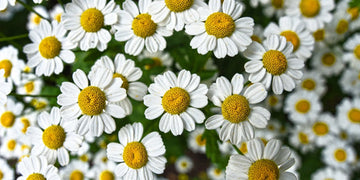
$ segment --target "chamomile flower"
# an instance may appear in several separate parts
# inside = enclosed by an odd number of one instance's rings
[[[360,131],[359,133],[360,123],[360,98],[356,98],[352,99],[344,98],[341,102],[337,107],[337,121],[339,121],[338,125],[343,129],[345,129],[350,135],[355,137],[359,140]]]
[[[18,94],[27,95],[39,95],[43,87],[43,80],[35,75],[33,74],[27,74],[23,76],[23,77],[16,89]],[[34,98],[32,97],[24,97],[25,102],[32,102],[30,101]]]
[[[183,155],[176,159],[175,163],[175,167],[176,171],[182,174],[184,174],[188,173],[193,169],[194,165],[194,164],[193,160],[189,157],[185,155]]]
[[[343,72],[339,81],[338,82],[343,92],[350,94],[354,96],[360,96],[360,70],[357,70],[349,68],[350,69],[347,69]]]
[[[198,50],[196,51],[200,54],[205,54],[212,50],[217,58],[223,58],[227,55],[232,57],[245,50],[250,45],[253,32],[254,20],[249,17],[244,17],[240,18],[244,10],[244,6],[234,0],[224,0],[222,4],[220,0],[210,0],[209,5],[203,8],[199,8],[200,16],[200,21],[189,24],[185,26],[185,32],[190,35],[194,35],[190,43],[191,47]]]
[[[58,169],[53,165],[48,163],[47,159],[43,156],[29,156],[31,157],[26,157],[22,159],[18,165],[18,170],[21,176],[16,179],[21,180],[34,180],[43,179],[60,180],[60,177],[58,173]]]
[[[68,151],[77,151],[81,143],[82,143],[83,137],[75,133],[75,129],[77,125],[76,119],[74,117],[65,119],[61,117],[59,108],[53,107],[51,110],[50,114],[47,112],[43,112],[39,115],[38,119],[38,123],[39,127],[29,127],[27,131],[27,135],[31,137],[31,142],[34,146],[31,151],[31,155],[42,155],[46,157],[49,163],[53,164],[57,159],[61,166],[67,165],[69,162],[69,156]]]
[[[164,51],[158,51],[154,53],[152,53],[146,50],[144,50],[143,53],[138,56],[138,59],[141,61],[145,59],[150,59],[153,61],[150,63],[145,65],[144,68],[147,70],[158,67],[165,67],[165,70],[170,70],[171,65],[172,67],[173,59],[169,53]]]
[[[295,87],[296,81],[300,80],[303,75],[301,70],[304,66],[304,61],[299,59],[292,53],[293,49],[293,45],[289,42],[287,42],[285,37],[274,34],[271,34],[267,39],[262,45],[256,42],[253,42],[244,53],[244,56],[250,59],[250,61],[246,62],[244,66],[246,72],[250,73],[249,80],[254,83],[257,82],[262,82],[268,89],[272,84],[272,89],[275,94],[282,94],[283,90],[288,91],[292,91]]]
[[[22,113],[24,106],[22,103],[18,102],[11,98],[8,98],[6,105],[0,106],[0,137],[4,137],[4,135],[8,132],[16,131],[16,129],[15,122],[19,120],[18,116]]]
[[[311,125],[312,132],[314,135],[315,140],[314,140],[316,145],[320,147],[324,146],[329,144],[335,140],[335,135],[339,133],[339,129],[335,119],[330,113],[322,113],[316,118],[311,121]]]
[[[142,138],[143,134],[143,127],[141,123],[135,123],[132,125],[128,124],[121,128],[118,134],[119,142],[121,143],[110,143],[107,147],[107,155],[108,159],[120,163],[115,167],[114,171],[116,175],[124,179],[155,179],[154,174],[162,174],[165,168],[166,160],[164,156],[165,152],[165,147],[162,140],[161,135],[157,132],[152,132],[148,134]]]
[[[283,107],[283,96],[282,94],[278,95],[271,93],[273,94],[270,94],[266,97],[265,102],[265,107],[266,107],[270,109],[279,110]]]
[[[296,125],[295,127],[290,130],[290,132],[289,143],[294,147],[299,149],[302,153],[306,153],[315,149],[314,143],[315,139],[315,137],[313,133],[312,134],[312,130],[309,126],[303,125]]]
[[[16,13],[18,11],[24,8],[23,7],[23,6],[18,3],[17,4],[15,0],[14,3],[15,1],[15,6],[7,6],[5,9],[1,10],[0,11],[0,21],[7,21],[11,20]],[[0,7],[2,3],[0,1]],[[6,1],[8,0],[3,0]]]
[[[267,37],[271,35],[272,34],[278,34],[285,37],[287,41],[291,42],[293,45],[293,53],[300,59],[305,60],[310,57],[314,48],[314,38],[306,28],[305,23],[299,19],[287,16],[279,18],[279,26],[278,26],[274,23],[270,23],[265,29],[263,34]]]
[[[21,144],[18,139],[18,135],[13,133],[8,133],[5,137],[1,139],[0,152],[2,157],[4,157],[8,159],[15,158],[19,158],[21,155]]]
[[[3,78],[4,76],[7,82],[12,82],[15,84],[19,84],[21,76],[20,78],[21,70],[20,65],[20,61],[21,61],[18,57],[18,50],[11,45],[3,47],[0,50],[0,69],[4,69],[5,73],[4,71]]]
[[[188,142],[188,146],[190,150],[191,150],[195,153],[205,153],[206,144],[206,140],[207,139],[203,138],[203,134],[205,130],[205,128],[201,127],[197,127],[194,131],[190,132],[187,142]]]
[[[96,71],[96,76],[87,77],[83,71],[79,69],[73,73],[73,79],[75,83],[67,82],[63,82],[60,88],[62,94],[59,95],[57,101],[60,106],[61,104],[61,113],[64,118],[79,118],[77,132],[81,135],[85,135],[88,131],[93,136],[100,136],[104,131],[109,134],[115,131],[116,125],[113,117],[118,118],[123,118],[125,114],[124,108],[114,103],[123,100],[126,96],[126,90],[121,87],[123,83],[120,77],[113,80],[113,74],[108,69],[102,68],[98,68]]]
[[[262,43],[265,38],[264,35],[264,30],[262,26],[258,24],[257,23],[254,27],[254,31],[252,36],[251,37],[252,41],[255,41],[259,43]]]
[[[215,93],[210,99],[214,104],[216,106],[221,107],[221,114],[217,114],[210,117],[206,120],[205,125],[206,129],[220,129],[219,136],[222,141],[230,140],[232,144],[238,145],[242,142],[254,138],[254,127],[259,128],[265,128],[270,117],[270,112],[264,108],[256,105],[260,102],[264,100],[267,95],[267,92],[264,86],[260,83],[255,83],[248,87],[244,87],[244,77],[240,74],[235,74],[231,80],[231,82],[224,77],[217,78],[216,83],[212,86]]]
[[[289,0],[268,0],[267,2],[263,4],[263,12],[267,17],[271,17],[275,15],[277,17],[279,17],[284,16],[286,8],[293,1]]]
[[[351,18],[349,14],[348,14],[344,11],[340,11],[335,13],[334,14],[334,18],[330,22],[325,25],[326,32],[327,32],[325,36],[325,40],[327,43],[328,44],[335,44],[339,42],[340,41],[342,41],[349,32],[350,20]]]
[[[56,20],[59,24],[61,21],[61,17],[64,12],[64,10],[60,4],[56,4],[50,11],[49,13],[52,20]]]
[[[349,180],[350,178],[348,174],[339,169],[330,167],[329,166],[321,169],[318,169],[316,172],[311,175],[311,179],[314,180],[324,180],[328,179],[339,180]]]
[[[295,0],[295,2],[289,3],[289,5],[287,9],[286,10],[286,15],[291,16],[299,18],[303,21],[305,22],[306,26],[309,30],[313,32],[319,29],[323,28],[325,23],[329,23],[332,19],[332,14],[329,12],[334,9],[335,5],[334,0]]]
[[[247,155],[231,155],[225,172],[227,180],[238,179],[250,179],[248,180],[263,179],[265,176],[269,179],[279,179],[296,180],[295,175],[287,170],[294,165],[295,161],[291,156],[291,150],[287,147],[282,147],[281,141],[274,139],[270,140],[265,146],[261,140],[256,138],[248,142],[247,148],[249,151]]]
[[[225,178],[225,171],[216,167],[215,165],[211,165],[207,170],[207,174],[210,179],[213,180],[224,180]]]
[[[317,71],[305,71],[302,79],[298,86],[296,87],[297,91],[301,91],[302,90],[310,92],[314,92],[320,96],[324,95],[325,91],[326,93],[326,88],[325,79],[322,75],[322,74]]]
[[[144,96],[145,96],[147,91],[147,87],[144,83],[137,81],[141,78],[142,74],[141,68],[135,67],[135,61],[128,59],[126,59],[124,55],[120,53],[116,55],[114,62],[107,56],[104,56],[97,60],[89,73],[89,77],[94,76],[99,76],[95,73],[97,68],[105,68],[109,70],[113,74],[113,78],[119,78],[123,81],[121,88],[125,89],[128,96],[138,101],[142,101]],[[132,105],[128,97],[116,103],[116,104],[122,107],[125,111],[126,116],[132,114]]]
[[[43,6],[38,5],[38,6],[33,7],[34,9],[38,14],[33,13],[35,12],[30,12],[29,16],[28,14],[28,18],[27,29],[30,30],[31,30],[40,25],[40,22],[44,20],[43,18],[49,18],[49,14],[45,7]],[[38,16],[41,15],[42,17]]]
[[[166,28],[170,30],[181,31],[185,24],[189,24],[199,20],[201,13],[197,10],[201,7],[206,7],[205,1],[201,0],[160,0],[152,2],[149,6],[149,13],[153,18],[154,22],[166,25]]]
[[[79,46],[81,50],[86,51],[93,48],[96,48],[100,51],[104,51],[107,47],[108,42],[111,40],[111,35],[109,31],[105,27],[105,26],[114,24],[118,21],[118,17],[115,11],[119,8],[113,0],[106,3],[106,1],[82,1],[76,0],[72,2],[67,4],[66,3],[65,12],[61,17],[64,24],[64,28],[69,31],[68,38],[74,42],[79,42]]]
[[[160,131],[166,133],[171,130],[172,134],[176,136],[182,134],[184,129],[188,131],[193,131],[195,128],[195,122],[201,124],[205,119],[205,114],[197,108],[202,108],[207,105],[208,101],[206,94],[208,90],[207,86],[204,84],[200,84],[200,76],[193,74],[186,70],[179,71],[178,77],[171,71],[166,71],[163,75],[159,75],[154,78],[154,83],[149,86],[148,90],[151,94],[144,96],[144,104],[148,107],[145,111],[145,117],[150,120],[152,120],[161,116],[159,127]]]
[[[89,173],[89,166],[88,162],[84,162],[79,160],[72,160],[69,164],[62,169],[61,168],[59,173],[62,179],[77,180],[87,180],[90,178]]]
[[[6,159],[4,159],[0,158],[0,177],[5,180],[10,179],[8,180],[13,179],[14,179],[14,171],[9,165],[6,161]]]
[[[29,127],[32,126],[36,126],[37,119],[38,115],[38,112],[33,112],[33,110],[31,109],[26,109],[24,112],[25,115],[20,116],[18,120],[16,121],[14,125],[15,126],[16,134],[20,137],[18,138],[20,142],[26,144],[30,146],[31,144],[30,145],[31,140],[29,136],[26,135],[26,133]]]
[[[320,96],[314,92],[302,91],[297,91],[287,96],[287,97],[285,101],[284,112],[288,113],[289,115],[290,120],[294,122],[294,123],[305,124],[309,122],[309,120],[316,118],[319,113],[321,112],[322,108],[322,106],[320,102]]]
[[[348,39],[344,44],[344,48],[346,52],[344,52],[343,58],[345,62],[349,63],[350,67],[355,69],[360,70],[360,33],[358,33],[354,35],[348,38]]]
[[[360,28],[359,7],[355,6],[356,7],[350,7],[349,4],[350,0],[345,0],[338,2],[338,3],[336,7],[336,12],[340,12],[345,11],[349,16],[350,14],[349,30],[352,31],[358,30]]]
[[[0,106],[2,106],[7,102],[7,98],[8,94],[12,91],[13,86],[11,82],[6,82],[5,80],[5,76],[4,78],[5,71],[4,69],[0,69],[0,87],[3,87],[0,90]]]
[[[115,35],[115,39],[118,41],[127,41],[125,45],[125,52],[131,55],[139,55],[145,46],[148,51],[152,53],[164,50],[166,46],[166,41],[164,37],[172,36],[172,31],[167,29],[163,26],[154,22],[153,17],[149,13],[149,6],[152,0],[139,0],[139,8],[132,0],[126,0],[123,4],[124,10],[120,10],[121,21],[117,24],[113,26],[116,30]]]
[[[329,143],[322,152],[322,159],[326,165],[343,170],[346,172],[351,166],[353,162],[355,162],[356,155],[355,150],[351,145],[346,143],[347,142],[339,141],[334,141],[330,143]]]
[[[344,63],[342,60],[343,53],[342,49],[338,46],[331,48],[325,46],[318,49],[314,55],[311,60],[311,66],[316,70],[314,71],[318,72],[326,77],[337,75],[345,68]]]
[[[16,2],[16,0],[1,0],[0,3],[0,11],[6,10],[8,6],[8,4],[12,6],[15,6]]]
[[[114,171],[116,167],[116,163],[112,161],[107,161],[107,163],[103,163],[97,164],[90,170],[93,171],[89,174],[93,174],[93,178],[97,180],[118,180],[123,179],[117,176],[116,176]]]

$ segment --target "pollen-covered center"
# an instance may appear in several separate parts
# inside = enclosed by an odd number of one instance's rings
[[[336,27],[336,32],[339,34],[343,34],[347,32],[348,30],[348,28],[349,24],[347,20],[343,19],[341,19],[338,23]]]
[[[336,58],[334,54],[329,52],[330,53],[325,53],[322,57],[321,62],[322,60],[322,64],[324,64],[326,66],[331,66],[336,62]]]
[[[308,144],[309,143],[309,139],[307,134],[302,132],[300,132],[299,131],[298,136],[300,143],[304,144]]]
[[[162,105],[164,109],[167,113],[174,114],[179,114],[185,111],[189,107],[190,103],[190,97],[189,93],[185,90],[181,88],[177,87],[175,87],[170,89],[164,94],[164,95],[162,99]]]
[[[6,59],[4,59],[0,61],[0,69],[4,69],[5,72],[4,75],[5,78],[9,77],[11,75],[11,71],[13,66],[10,60]]]
[[[312,91],[313,90],[316,88],[316,82],[312,79],[308,78],[310,79],[307,79],[303,80],[302,84],[302,88],[304,88],[304,89]]]
[[[194,1],[195,0],[165,0],[165,3],[169,10],[175,12],[180,12],[184,11],[188,9],[193,5]]]
[[[42,138],[44,145],[51,149],[53,149],[55,150],[63,146],[63,144],[65,141],[66,135],[64,130],[61,126],[57,125],[52,125],[45,129],[43,133]]]
[[[34,15],[32,19],[32,22],[37,25],[39,25],[42,19],[40,16],[36,15]]]
[[[82,13],[80,17],[80,23],[83,28],[86,32],[96,32],[100,30],[104,25],[104,17],[103,13],[99,10],[95,8],[89,8]]]
[[[320,29],[318,30],[313,33],[313,38],[314,36],[315,41],[320,41],[324,40],[325,36],[325,30],[324,29]]]
[[[316,122],[315,124],[314,122],[313,128],[312,126],[313,131],[316,135],[321,136],[328,134],[329,130],[329,128],[327,124],[323,122]]]
[[[35,86],[34,81],[29,81],[31,82],[27,82],[24,86],[25,92],[28,93],[28,94],[33,92]]]
[[[358,44],[354,49],[354,54],[357,59],[360,59],[360,44]]]
[[[9,151],[13,151],[15,149],[16,145],[16,141],[13,139],[9,140],[7,143],[7,147]]]
[[[248,117],[250,113],[250,108],[248,100],[243,96],[241,95],[235,94],[226,98],[222,104],[221,107],[222,114],[225,119],[233,123],[238,123],[246,120]]]
[[[287,60],[285,56],[282,52],[275,50],[268,50],[263,56],[263,65],[266,70],[273,75],[280,75],[284,73],[286,71],[287,67]]]
[[[123,88],[127,90],[128,90],[129,86],[129,83],[126,77],[125,77],[121,74],[115,73],[114,75],[113,73],[113,78],[121,78],[121,79],[123,82],[121,86],[121,88]]]
[[[83,175],[82,171],[78,170],[75,170],[71,172],[70,176],[70,180],[83,180],[84,178],[84,173]]]
[[[271,95],[270,97],[269,95],[268,101],[269,105],[274,106],[278,104],[279,100],[275,95]]]
[[[286,41],[290,41],[293,45],[293,52],[294,52],[299,48],[300,44],[300,40],[298,36],[294,31],[288,30],[289,31],[284,31],[280,33],[280,35],[285,37],[288,40]]]
[[[61,42],[54,36],[50,36],[45,38],[40,42],[39,47],[39,51],[42,57],[46,58],[47,59],[51,59],[59,55],[62,47]]]
[[[262,41],[260,37],[256,35],[252,35],[251,37],[252,41],[255,41],[261,44],[262,42]]]
[[[143,67],[147,70],[157,67],[161,67],[163,64],[160,58],[156,57],[153,57],[151,58],[152,62],[153,63],[147,64]]]
[[[90,116],[94,115],[98,115],[102,113],[106,106],[106,98],[105,93],[99,88],[94,86],[90,86],[85,88],[80,92],[80,93],[78,97],[78,103],[82,113]]]
[[[247,154],[248,150],[247,147],[247,143],[246,142],[242,142],[239,149],[243,154]]]
[[[15,122],[16,117],[11,111],[7,111],[3,113],[0,118],[1,125],[6,128],[9,128],[13,126]]]
[[[115,180],[115,177],[113,173],[107,170],[103,171],[102,171],[99,176],[99,180]]]
[[[127,166],[133,169],[138,169],[144,166],[145,166],[148,161],[148,155],[145,147],[142,143],[138,142],[131,142],[126,145],[123,152],[123,159]]]
[[[336,161],[340,162],[344,162],[346,160],[347,156],[346,151],[343,149],[336,149],[334,153],[334,157]]]
[[[28,180],[46,180],[46,178],[44,177],[45,176],[39,173],[34,173],[30,175],[25,179]]]
[[[359,16],[359,7],[351,7],[353,8],[348,8],[347,11],[350,15],[351,16],[351,20],[354,20],[358,18]]]
[[[2,180],[4,176],[3,172],[0,170],[0,180]]]
[[[348,113],[348,117],[350,121],[354,123],[358,123],[359,125],[360,121],[360,109],[356,108],[352,108]]]
[[[316,16],[320,12],[320,8],[321,8],[319,0],[301,0],[299,7],[301,12],[303,16],[310,18]]]
[[[150,15],[146,13],[142,13],[144,14],[140,14],[133,19],[132,25],[132,29],[135,35],[139,37],[145,38],[151,36],[156,33],[157,28],[157,24],[151,19],[151,15]]]
[[[309,101],[305,99],[302,99],[298,101],[295,105],[295,110],[300,113],[303,114],[307,113],[310,110],[311,106],[310,102]]]
[[[250,167],[248,172],[248,176],[249,180],[278,180],[279,178],[279,169],[277,165],[274,161],[266,159],[262,159],[255,161]]]
[[[284,0],[271,0],[271,3],[274,8],[278,9],[282,8],[284,4]]]
[[[59,23],[61,22],[61,19],[62,13],[59,13],[55,15],[54,19]]]
[[[196,136],[196,143],[200,146],[205,146],[206,144],[206,140],[207,139],[203,138],[202,134],[200,134]]]
[[[207,33],[207,34],[215,36],[217,38],[222,38],[231,36],[235,30],[235,23],[231,16],[225,13],[221,12],[216,12],[210,15],[209,15],[205,22],[205,29]]]

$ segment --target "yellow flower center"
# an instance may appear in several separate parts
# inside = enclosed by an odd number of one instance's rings
[[[248,172],[248,176],[249,180],[275,180],[279,179],[279,169],[277,165],[274,161],[266,159],[262,159],[255,161],[250,167]]]
[[[284,1],[285,0],[271,0],[272,6],[276,9],[281,9],[283,7]]]
[[[31,68],[28,66],[24,66],[26,67],[22,70],[26,73],[30,73],[31,72]]]
[[[357,59],[360,59],[360,44],[358,45],[354,48],[354,53]]]
[[[304,114],[308,112],[310,110],[311,106],[310,102],[309,101],[305,99],[302,99],[298,101],[295,105],[295,110],[300,113]]]
[[[151,15],[144,13],[145,14],[140,14],[134,18],[133,22],[132,23],[132,29],[135,35],[139,37],[145,38],[151,36],[156,33],[157,28],[157,24],[151,19]]]
[[[3,172],[0,170],[0,180],[2,180],[4,176]]]
[[[313,131],[316,135],[321,136],[328,134],[329,130],[328,125],[326,123],[322,122],[316,122],[315,124],[314,122],[313,128],[312,126]]]
[[[287,60],[285,56],[282,52],[275,50],[268,50],[263,56],[263,65],[266,70],[273,75],[280,75],[284,73],[286,71],[287,67]]]
[[[42,57],[46,58],[47,59],[51,59],[59,55],[62,46],[60,41],[54,36],[50,36],[45,38],[40,42],[39,47],[39,51]]]
[[[162,105],[164,109],[167,113],[174,114],[179,114],[185,111],[189,107],[190,103],[190,97],[189,93],[185,90],[181,88],[177,87],[173,87],[175,88],[172,88],[165,93],[162,99]]]
[[[145,147],[142,143],[138,142],[131,142],[126,145],[123,152],[123,159],[127,166],[133,169],[138,169],[146,165],[148,158],[147,152]]]
[[[31,148],[27,145],[23,144],[22,146],[21,144],[21,149],[22,151],[26,150],[30,150]]]
[[[297,34],[294,32],[290,30],[286,31],[284,31],[280,33],[280,35],[285,37],[288,40],[286,41],[290,41],[293,45],[293,52],[294,52],[299,48],[300,44],[300,40]]]
[[[129,86],[129,83],[126,77],[125,77],[121,74],[115,73],[114,75],[113,73],[113,78],[121,78],[121,79],[123,82],[121,86],[121,88],[123,88],[127,90],[128,90]]]
[[[59,13],[55,15],[54,19],[58,22],[59,22],[60,24],[61,20],[62,13]]]
[[[241,95],[235,94],[230,96],[225,99],[221,106],[222,114],[224,118],[225,119],[233,123],[238,123],[247,120],[248,117],[250,113],[250,108],[248,100],[243,96]]]
[[[26,180],[46,180],[46,178],[44,177],[45,176],[39,173],[34,173],[30,175],[29,175]]]
[[[205,22],[205,27],[207,34],[215,36],[217,38],[222,38],[231,36],[235,30],[235,23],[231,16],[225,13],[221,12],[216,12],[210,15],[209,15]]]
[[[325,30],[324,29],[320,29],[318,30],[313,33],[313,38],[314,36],[315,41],[320,41],[324,40],[325,34]]]
[[[155,67],[160,67],[162,66],[162,62],[160,58],[156,57],[152,57],[154,58],[151,58],[152,62],[151,64],[148,64],[143,67],[147,70],[151,69]]]
[[[221,169],[215,168],[214,170],[214,174],[218,176],[221,175],[222,171]]]
[[[180,163],[180,166],[184,168],[186,168],[188,165],[188,163],[184,161]]]
[[[78,170],[75,170],[71,172],[70,176],[70,180],[83,180],[84,178],[84,173],[83,175],[82,171]]]
[[[320,8],[321,8],[319,0],[301,0],[299,7],[301,12],[303,16],[310,18],[316,16],[320,12]]]
[[[200,134],[196,136],[196,143],[200,146],[205,146],[206,144],[206,139],[201,136],[203,135]]]
[[[80,92],[80,93],[78,97],[78,103],[82,113],[90,116],[94,115],[98,115],[102,113],[106,106],[106,98],[105,93],[99,88],[94,86],[90,86],[85,88]]]
[[[262,43],[262,41],[259,36],[253,35],[251,37],[252,40],[258,42],[258,43]]]
[[[100,160],[105,163],[108,161],[107,157],[104,157]]]
[[[11,74],[12,66],[13,66],[10,60],[6,59],[4,59],[0,61],[0,69],[4,69],[5,72],[4,75],[5,78],[9,77]]]
[[[111,172],[107,170],[106,170],[102,172],[101,173],[99,177],[99,180],[114,180],[115,178],[114,174]]]
[[[25,88],[26,93],[32,93],[34,89],[34,87],[35,85],[33,81],[29,81],[31,82],[27,82],[24,86],[24,90]]]
[[[247,147],[247,143],[246,142],[242,142],[239,149],[243,154],[247,154],[248,150]]]
[[[193,5],[194,1],[195,0],[165,0],[165,3],[169,10],[175,12],[180,12],[184,11],[188,9]]]
[[[342,133],[341,131],[339,135],[341,139],[347,140],[348,138],[348,136],[346,132],[344,131],[342,131]]]
[[[359,16],[359,7],[351,7],[353,8],[348,8],[347,11],[351,16],[351,20],[354,20],[358,18]]]
[[[278,99],[276,96],[272,95],[270,97],[269,95],[268,101],[269,105],[273,106],[277,105],[279,100]]]
[[[347,32],[348,30],[348,26],[349,24],[347,20],[343,19],[341,19],[338,23],[336,28],[336,32],[339,34],[343,34]]]
[[[96,32],[100,30],[104,25],[104,17],[103,13],[99,10],[95,8],[89,8],[82,13],[80,19],[80,23],[83,28],[86,32]]]
[[[61,126],[57,125],[52,125],[45,129],[43,133],[42,138],[44,145],[51,149],[55,150],[63,146],[64,140],[65,142],[66,135],[64,130]]]
[[[7,142],[7,147],[9,151],[13,151],[14,150],[16,145],[16,141],[12,139]]]
[[[309,140],[307,134],[303,133],[304,132],[300,132],[299,131],[298,136],[300,143],[304,144],[308,144],[309,142]]]
[[[335,160],[339,162],[344,162],[346,160],[347,156],[346,151],[343,149],[336,149],[334,153]]]
[[[9,111],[7,111],[3,113],[0,118],[1,125],[6,128],[8,128],[12,127],[15,121],[16,116],[11,112]]]
[[[348,113],[348,117],[351,122],[356,123],[360,123],[360,109],[356,108],[351,109]]]
[[[32,22],[37,25],[39,25],[42,19],[40,16],[36,15],[34,15],[32,19]]]
[[[321,62],[322,60],[322,63],[326,66],[331,66],[336,62],[336,58],[334,54],[332,53],[325,53],[322,57]]]
[[[312,79],[307,79],[303,80],[302,84],[302,88],[307,89],[305,90],[310,90],[310,91],[315,89],[316,85],[316,82]]]

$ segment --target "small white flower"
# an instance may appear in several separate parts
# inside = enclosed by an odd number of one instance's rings
[[[317,72],[325,76],[325,77],[329,77],[334,75],[338,75],[344,68],[344,62],[342,61],[343,51],[341,47],[337,46],[330,48],[326,46],[321,46],[314,51],[316,51],[310,61],[311,65],[315,70]]]
[[[8,132],[16,132],[16,125],[15,127],[16,122],[19,120],[19,116],[22,112],[24,107],[23,103],[17,102],[12,98],[10,98],[6,101],[8,102],[4,105],[0,106],[0,137],[4,137]]]
[[[360,33],[358,33],[348,38],[348,40],[344,43],[344,47],[345,51],[343,57],[343,58],[345,62],[349,63],[350,67],[355,69],[360,70]]]
[[[325,147],[325,148],[322,152],[322,159],[324,163],[331,167],[340,169],[346,172],[348,172],[355,161],[356,155],[355,149],[349,144],[345,142],[341,141],[337,140],[339,141],[333,141]]]
[[[0,158],[0,174],[2,178],[2,179],[7,180],[7,179],[11,180],[9,179],[14,179],[14,171],[9,165],[6,161],[8,159],[4,159]]]
[[[10,82],[15,84],[19,84],[21,77],[21,61],[23,61],[18,58],[18,50],[11,45],[3,47],[0,50],[0,69],[2,69],[5,71],[2,77],[6,78],[6,82]]]
[[[360,98],[357,97],[352,99],[351,100],[347,98],[343,99],[339,105],[337,107],[337,117],[338,125],[356,139],[359,139],[360,131],[359,133],[360,123]]]
[[[303,77],[300,82],[298,86],[296,87],[297,91],[301,91],[302,90],[310,92],[314,92],[320,96],[323,96],[326,91],[326,80],[322,75],[322,74],[317,71],[305,71]]]
[[[184,174],[188,173],[193,169],[194,165],[193,160],[189,157],[185,155],[182,156],[176,159],[175,164],[174,163],[176,171],[182,174]]]
[[[0,0],[0,11],[2,11],[6,9],[7,9],[8,4],[12,5],[10,6],[15,6],[16,2],[16,0]]]
[[[30,12],[28,16],[28,18],[27,29],[30,30],[34,29],[34,28],[39,26],[42,20],[43,21],[44,19],[41,17],[49,18],[49,14],[45,7],[43,6],[37,5],[39,6],[34,6],[34,11],[36,11],[38,14],[36,14],[33,12]],[[39,16],[39,13],[42,17]]]
[[[350,179],[349,175],[341,170],[336,168],[332,168],[328,166],[329,167],[321,168],[323,169],[319,169],[314,173],[311,175],[312,180],[323,180],[327,179],[340,180],[348,180]]]
[[[89,175],[89,166],[88,162],[84,162],[79,160],[72,160],[69,164],[62,169],[61,169],[59,173],[62,179],[66,179],[73,180],[71,179],[78,180],[88,180],[90,176]]]
[[[0,69],[0,88],[1,86],[0,93],[0,106],[2,106],[7,103],[7,98],[8,94],[12,91],[13,86],[11,82],[6,82],[5,80],[5,76],[4,78],[5,71],[4,69]]]
[[[60,180],[60,177],[58,173],[58,169],[53,165],[48,163],[47,159],[43,156],[29,156],[31,157],[26,157],[22,159],[22,160],[18,165],[18,170],[21,175],[18,178],[18,180],[35,179],[43,179]]]

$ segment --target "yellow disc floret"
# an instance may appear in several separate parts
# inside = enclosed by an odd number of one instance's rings
[[[206,144],[206,140],[207,139],[203,138],[202,134],[200,134],[196,136],[196,143],[200,146],[205,146]]]
[[[303,80],[302,84],[302,88],[303,88],[310,91],[314,90],[316,87],[316,82],[312,79],[307,79]]]
[[[288,30],[289,31],[284,31],[280,33],[280,35],[285,37],[288,40],[286,41],[290,41],[293,45],[293,52],[294,52],[299,48],[300,44],[300,40],[298,36],[294,31]]]
[[[127,90],[128,90],[129,86],[129,83],[126,77],[125,77],[121,74],[115,73],[114,75],[113,73],[113,78],[121,78],[121,79],[123,82],[121,86],[121,88],[123,88]]]
[[[99,180],[115,180],[115,177],[113,173],[107,170],[103,171],[102,171],[99,176]]]
[[[63,144],[65,141],[66,135],[64,130],[61,126],[57,125],[52,125],[45,129],[43,133],[42,138],[44,145],[50,149],[56,150],[57,149],[63,146]]]
[[[347,20],[343,19],[341,19],[338,23],[336,27],[336,32],[339,34],[343,34],[347,32],[348,30],[348,28],[349,24]]]
[[[86,32],[96,32],[100,30],[104,25],[104,17],[103,13],[99,10],[95,8],[89,8],[82,13],[80,19],[80,23],[83,28]]]
[[[327,124],[323,122],[316,122],[315,124],[314,122],[313,128],[312,126],[313,131],[316,135],[321,136],[328,134],[329,130],[329,128]]]
[[[279,9],[283,7],[284,1],[285,0],[271,0],[271,1],[272,6],[276,9]]]
[[[126,145],[123,152],[123,159],[127,166],[133,169],[138,169],[144,166],[145,166],[148,161],[148,157],[147,152],[145,147],[142,143],[138,142],[131,142]]]
[[[7,142],[7,147],[9,151],[13,151],[15,149],[16,145],[16,141],[12,139]]]
[[[179,114],[185,111],[189,107],[190,103],[190,97],[189,93],[185,90],[181,88],[177,87],[173,87],[175,88],[172,88],[165,93],[162,99],[162,105],[164,109],[167,113],[174,114]]]
[[[354,54],[357,59],[360,59],[360,44],[358,44],[354,49]]]
[[[83,114],[91,116],[94,115],[98,115],[102,113],[106,106],[106,98],[105,93],[99,88],[94,86],[91,86],[84,88],[80,93],[78,97],[78,103],[81,110]]]
[[[46,58],[47,59],[51,59],[59,55],[62,47],[61,42],[54,36],[50,36],[45,38],[40,42],[39,47],[39,51],[42,57]]]
[[[248,150],[247,147],[247,143],[246,142],[242,142],[239,149],[243,154],[247,154]]]
[[[269,105],[274,106],[278,104],[279,100],[275,95],[270,95],[268,99],[268,101]]]
[[[84,179],[84,175],[82,171],[78,170],[75,170],[71,172],[70,176],[70,180],[83,180]]]
[[[325,36],[325,30],[324,29],[320,29],[318,30],[313,33],[313,38],[314,36],[315,41],[320,41],[324,40]]]
[[[152,57],[154,58],[151,58],[152,62],[151,64],[148,64],[143,67],[147,70],[151,69],[155,67],[160,67],[162,66],[162,62],[160,58],[156,57]]]
[[[207,34],[215,36],[217,38],[222,38],[231,36],[235,30],[235,23],[231,16],[225,13],[221,12],[216,12],[210,15],[209,15],[205,22],[205,29],[207,33]]]
[[[39,25],[42,19],[40,16],[36,15],[34,15],[32,19],[32,22],[37,25]]]
[[[4,75],[5,78],[9,77],[11,74],[12,66],[13,66],[10,60],[6,59],[4,59],[0,61],[0,69],[4,69],[5,72]]]
[[[344,162],[346,160],[347,156],[347,154],[345,150],[343,149],[336,149],[334,153],[335,160],[339,162]]]
[[[325,53],[322,57],[321,62],[322,60],[322,64],[324,64],[326,66],[331,66],[336,62],[336,58],[334,54],[332,53]]]
[[[304,144],[308,144],[309,143],[309,139],[307,134],[303,132],[299,132],[298,135],[298,136],[300,143]]]
[[[132,29],[135,35],[139,37],[145,38],[151,36],[156,33],[157,28],[157,24],[151,19],[151,15],[144,13],[145,14],[140,14],[134,18],[133,22],[132,23]]]
[[[251,180],[278,180],[279,178],[279,169],[277,165],[274,161],[266,159],[262,159],[255,161],[250,167],[248,173],[248,179]]]
[[[24,86],[24,90],[25,88],[26,93],[32,93],[34,89],[35,86],[34,81],[29,81],[31,82],[27,82]]]
[[[353,123],[360,123],[360,109],[356,108],[351,109],[348,113],[348,116],[349,120]]]
[[[295,110],[300,113],[303,114],[307,113],[310,110],[311,106],[310,102],[309,101],[305,99],[302,99],[298,101],[295,105]]]
[[[3,113],[0,118],[1,125],[6,128],[9,128],[13,126],[14,125],[16,116],[11,112],[9,111],[7,111]]]
[[[304,16],[309,18],[314,17],[320,12],[320,8],[321,8],[319,0],[301,0],[299,7],[302,14]]]
[[[273,75],[280,75],[284,73],[286,71],[287,67],[287,60],[285,56],[282,52],[275,50],[268,50],[263,56],[263,65],[266,70]]]
[[[224,118],[225,119],[233,123],[238,123],[247,120],[248,117],[250,113],[250,108],[248,100],[243,96],[241,95],[235,94],[226,98],[222,104],[221,107],[222,114]]]
[[[180,12],[184,11],[188,9],[193,5],[194,1],[195,0],[165,0],[165,3],[169,10],[175,12]]]
[[[3,172],[0,170],[0,180],[2,180],[4,176]]]
[[[39,173],[34,173],[30,175],[29,175],[26,180],[46,180],[46,178],[44,177],[45,176]]]
[[[55,15],[54,19],[59,23],[61,22],[61,19],[62,13],[59,13]]]
[[[261,38],[259,36],[253,35],[251,37],[252,41],[253,41],[257,42],[261,44],[262,42]]]
[[[353,8],[348,8],[347,11],[351,16],[351,20],[356,20],[359,16],[359,7],[351,7]]]

